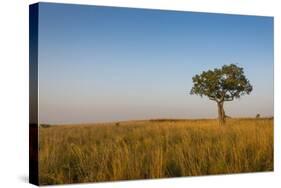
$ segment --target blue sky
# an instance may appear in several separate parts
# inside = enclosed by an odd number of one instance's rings
[[[236,63],[244,68],[245,73],[253,86],[253,91],[250,96],[245,96],[238,100],[225,104],[225,112],[231,116],[240,117],[255,116],[258,112],[263,116],[273,116],[273,18],[269,17],[232,15],[141,9],[89,6],[60,4],[41,3],[39,10],[39,121],[47,123],[77,123],[100,122],[139,119],[162,118],[215,118],[217,114],[216,104],[208,99],[189,95],[192,84],[191,77],[205,70],[220,67],[225,64]]]

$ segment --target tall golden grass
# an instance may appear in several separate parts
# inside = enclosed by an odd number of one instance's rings
[[[55,126],[40,128],[39,139],[39,177],[41,185],[106,181],[172,177],[206,175],[214,174],[235,173],[269,171],[273,171],[273,120],[268,118],[261,119],[228,119],[226,125],[222,127],[218,125],[216,120],[160,120],[136,121],[89,125],[75,125]]]

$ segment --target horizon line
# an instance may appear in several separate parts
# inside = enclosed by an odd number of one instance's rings
[[[157,122],[158,121],[188,121],[207,120],[217,120],[217,118],[153,118],[149,119],[133,119],[116,121],[112,121],[94,122],[90,122],[72,123],[38,123],[38,125],[76,125],[87,125],[102,124],[106,124],[123,123],[134,122],[149,121],[153,122],[153,121]],[[239,116],[241,117],[228,117],[225,119],[274,119],[274,116],[267,116],[256,118],[258,117],[243,117]]]

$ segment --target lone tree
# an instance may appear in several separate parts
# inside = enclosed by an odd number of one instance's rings
[[[213,70],[204,71],[199,75],[195,75],[192,79],[194,84],[190,92],[193,96],[193,94],[201,96],[201,97],[206,96],[211,100],[216,101],[218,108],[218,116],[219,124],[222,125],[226,122],[225,121],[224,102],[231,101],[240,97],[246,94],[250,94],[253,88],[249,81],[244,74],[243,68],[239,67],[234,64],[224,65],[219,69],[217,68]]]

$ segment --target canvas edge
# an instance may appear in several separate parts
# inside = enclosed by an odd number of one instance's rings
[[[38,139],[38,35],[39,5],[40,4],[37,3],[29,5],[29,183],[36,185],[39,185],[39,174],[38,153],[39,146]]]

